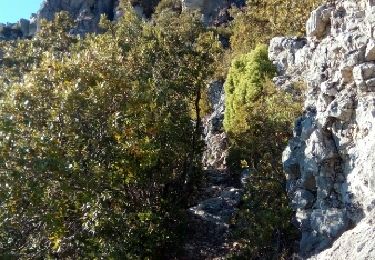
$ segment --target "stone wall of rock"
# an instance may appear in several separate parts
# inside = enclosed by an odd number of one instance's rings
[[[52,20],[56,12],[67,11],[75,22],[76,22],[77,26],[74,30],[74,33],[79,34],[83,34],[89,32],[98,32],[99,29],[98,24],[101,14],[106,14],[111,21],[114,17],[115,5],[117,1],[113,0],[48,0],[43,2],[41,8],[38,13],[38,20],[43,19]]]
[[[56,12],[67,11],[78,26],[72,30],[72,33],[82,35],[89,32],[98,32],[99,28],[98,24],[101,14],[106,14],[108,18],[112,20],[116,17],[118,9],[117,9],[119,1],[117,0],[44,0],[37,14],[32,14],[30,20],[22,19],[16,23],[0,24],[0,40],[12,40],[20,38],[29,38],[34,36],[38,29],[39,20],[43,19],[52,20]]]
[[[32,14],[30,20],[22,19],[16,23],[10,23],[4,24],[0,23],[0,40],[14,40],[20,38],[29,38],[34,36],[38,28],[38,22],[42,19],[52,20],[56,12],[64,11],[68,12],[77,25],[71,33],[83,35],[89,32],[100,32],[98,24],[101,14],[105,14],[111,20],[117,20],[122,14],[119,8],[119,0],[44,0],[41,5],[40,9],[37,14]],[[230,17],[227,11],[232,5],[239,7],[244,5],[245,0],[180,0],[184,10],[198,10],[202,12],[203,18],[203,22],[207,25],[218,25],[227,22]],[[131,0],[132,5],[137,13],[145,18],[150,18],[155,8],[161,0]]]
[[[207,116],[203,119],[203,129],[204,139],[206,146],[203,156],[203,166],[207,169],[222,169],[226,168],[226,159],[229,146],[227,134],[225,133],[223,128],[224,110],[224,95],[223,82],[215,81],[208,85],[208,94],[209,102],[212,108],[212,113]]]
[[[33,36],[37,30],[37,14],[32,14],[30,20],[26,19],[21,19],[16,23],[11,23],[3,24],[5,23],[0,23],[0,40],[14,40],[20,38],[28,38]]]
[[[296,121],[294,136],[282,156],[287,179],[287,188],[293,209],[297,212],[295,220],[302,233],[300,244],[301,255],[305,257],[316,254],[332,245],[331,249],[315,256],[316,259],[359,259],[353,250],[343,247],[352,241],[365,249],[367,244],[374,245],[373,236],[364,236],[360,230],[373,224],[369,224],[369,217],[374,215],[375,203],[375,19],[375,0],[337,0],[326,4],[313,11],[306,25],[307,39],[287,38],[275,38],[270,42],[269,57],[277,66],[280,75],[274,80],[280,88],[290,89],[295,82],[303,80],[306,84],[305,110],[303,116]],[[374,259],[374,251],[364,250],[363,256],[367,254],[370,259]]]
[[[218,25],[228,21],[229,15],[227,11],[232,5],[239,7],[245,4],[245,0],[182,0],[182,8],[186,10],[187,9],[196,9],[201,11],[203,16],[203,22],[207,25]]]

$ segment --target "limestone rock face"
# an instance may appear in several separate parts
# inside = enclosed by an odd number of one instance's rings
[[[112,20],[114,18],[115,0],[47,0],[43,2],[38,14],[38,19],[43,19],[52,20],[56,12],[65,11],[69,12],[70,16],[77,22],[77,26],[73,33],[82,34],[89,32],[98,32],[99,30],[98,24],[101,14],[106,14],[108,18]]]
[[[0,24],[0,40],[14,40],[20,38],[29,38],[34,36],[38,29],[38,22],[42,19],[52,20],[56,12],[64,11],[68,12],[77,25],[70,33],[83,35],[87,33],[96,32],[100,31],[98,24],[101,14],[105,14],[110,20],[117,20],[123,15],[119,8],[119,0],[44,0],[41,5],[40,9],[37,14],[32,14],[30,20],[22,19],[17,23]],[[197,10],[201,11],[205,25],[218,25],[227,22],[230,14],[226,11],[233,5],[239,7],[244,5],[245,0],[180,0],[184,10]],[[160,0],[130,0],[135,10],[142,18],[150,18],[156,6],[159,4]],[[370,53],[370,56],[374,54]]]
[[[122,15],[122,14],[119,8],[119,0],[44,0],[37,14],[32,14],[30,20],[22,19],[17,23],[0,24],[0,40],[12,40],[20,38],[29,38],[34,36],[38,29],[38,22],[42,19],[52,20],[56,12],[64,11],[68,12],[77,25],[70,33],[83,35],[87,33],[100,31],[98,24],[101,14],[105,14],[110,20],[118,20]],[[152,13],[154,8],[159,2],[159,0],[133,0],[132,3],[135,10],[139,15],[149,17]]]
[[[62,11],[67,11],[73,20],[77,23],[77,27],[71,33],[82,35],[89,32],[99,32],[99,28],[98,24],[101,14],[105,14],[111,20],[115,19],[119,14],[117,9],[119,1],[117,0],[44,0],[37,14],[32,14],[30,20],[22,19],[17,23],[11,24],[0,24],[0,28],[4,28],[0,32],[0,39],[7,40],[12,40],[20,38],[29,38],[34,36],[38,29],[38,24],[41,19],[53,20],[55,13]]]
[[[365,219],[360,222],[355,228],[346,232],[333,244],[332,248],[326,250],[317,256],[313,256],[310,260],[331,260],[364,259],[375,259],[375,223],[373,222],[375,218],[375,214],[371,214]]]
[[[244,0],[181,0],[182,4],[182,8],[185,10],[198,10],[202,12],[203,18],[203,22],[207,25],[211,25],[220,24],[228,20],[229,16],[228,17],[227,9],[231,7],[231,5],[239,6],[243,6],[245,2]]]
[[[203,125],[204,131],[203,131],[206,148],[203,155],[203,167],[210,169],[214,168],[217,169],[223,169],[227,166],[225,160],[227,156],[227,152],[229,147],[228,138],[226,134],[223,129],[224,109],[224,95],[223,82],[215,81],[210,84],[208,89],[208,93],[209,101],[213,110],[214,111],[203,119]]]
[[[300,252],[303,257],[315,255],[315,259],[374,259],[374,235],[374,224],[370,221],[375,211],[375,35],[375,0],[339,0],[332,4],[327,4],[315,9],[307,23],[307,39],[277,37],[272,40],[269,49],[269,57],[276,64],[279,74],[274,82],[282,89],[293,89],[293,85],[298,81],[304,81],[307,85],[303,116],[296,121],[294,136],[283,154],[283,162],[287,180],[287,190],[290,197],[291,205],[296,211],[296,224],[301,230]],[[323,249],[331,248],[319,254]]]

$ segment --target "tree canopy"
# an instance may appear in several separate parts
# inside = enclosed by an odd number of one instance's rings
[[[200,139],[199,104],[206,82],[212,72],[215,59],[221,48],[214,34],[206,30],[195,15],[186,13],[163,12],[153,23],[144,22],[126,5],[123,18],[116,24],[103,18],[101,22],[105,32],[99,35],[88,35],[82,40],[67,33],[72,24],[66,12],[58,14],[52,22],[43,22],[38,36],[32,40],[2,43],[5,59],[1,66],[2,87],[0,120],[1,186],[0,239],[4,256],[20,258],[113,258],[117,259],[158,258],[176,251],[173,245],[182,238],[179,233],[192,186],[199,177],[202,146]],[[195,125],[192,121],[192,107],[195,113]]]
[[[202,136],[202,119],[210,108],[207,102],[206,84],[217,77],[225,80],[225,98],[224,127],[230,138],[229,166],[234,175],[246,169],[251,173],[240,209],[233,220],[240,246],[239,253],[231,256],[246,259],[281,259],[291,253],[291,242],[296,236],[290,222],[291,213],[284,190],[285,181],[281,164],[281,153],[291,135],[291,127],[294,119],[301,111],[301,100],[277,89],[271,80],[277,71],[267,56],[267,43],[274,35],[303,35],[305,21],[310,11],[319,1],[265,0],[248,0],[244,8],[230,11],[233,19],[221,27],[204,27],[199,11],[183,11],[179,0],[143,1],[124,0],[120,3],[124,15],[115,23],[102,16],[100,23],[103,33],[74,36],[69,33],[74,25],[67,12],[57,13],[52,21],[40,21],[38,33],[33,39],[0,42],[0,257],[8,259],[177,259],[186,231],[186,210],[190,207],[203,176],[201,161],[204,144]],[[147,19],[139,17],[132,7],[136,3],[146,8]]]

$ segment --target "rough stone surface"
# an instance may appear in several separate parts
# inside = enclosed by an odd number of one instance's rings
[[[118,0],[44,0],[37,14],[32,14],[30,20],[22,19],[17,23],[0,24],[0,28],[3,28],[2,33],[0,29],[0,39],[5,40],[12,40],[20,38],[29,38],[34,36],[38,29],[39,21],[42,19],[53,20],[55,13],[62,11],[67,11],[78,26],[72,30],[72,33],[82,35],[89,32],[99,32],[99,28],[98,24],[101,14],[105,14],[109,19],[113,20],[117,14]]]
[[[367,217],[360,222],[355,228],[346,232],[339,238],[337,240],[330,249],[328,249],[316,256],[311,257],[309,260],[342,260],[355,259],[362,260],[369,259],[367,260],[375,259],[375,215],[373,214]]]
[[[39,20],[43,19],[52,20],[56,12],[67,11],[70,15],[77,25],[70,33],[83,35],[92,32],[101,32],[98,24],[101,14],[105,14],[110,20],[117,20],[123,15],[119,7],[119,0],[44,0],[37,14],[32,14],[30,20],[22,19],[16,23],[8,23],[6,24],[0,23],[0,40],[15,40],[19,38],[29,38],[34,36],[38,29]],[[219,25],[228,21],[230,17],[227,10],[233,5],[239,7],[244,6],[245,0],[180,0],[184,10],[198,10],[202,12],[203,22],[207,25]],[[161,0],[131,0],[134,10],[142,17],[146,19],[151,17],[155,8]]]
[[[223,129],[224,99],[223,83],[216,81],[208,85],[208,98],[212,108],[212,113],[203,119],[204,137],[206,145],[203,158],[204,172],[204,183],[201,187],[196,201],[196,205],[188,209],[188,224],[189,230],[184,248],[184,257],[181,259],[226,259],[225,256],[235,249],[232,234],[231,220],[235,213],[241,201],[243,192],[242,187],[246,180],[246,173],[240,181],[238,177],[232,176],[231,172],[226,168],[225,161],[227,155],[228,141],[227,137]]]
[[[229,171],[225,170],[210,169],[205,171],[205,183],[201,188],[200,195],[196,206],[192,207],[188,210],[188,231],[184,248],[183,259],[226,259],[225,256],[236,248],[232,247],[235,243],[232,234],[231,220],[236,211],[242,197],[243,192],[240,184],[231,175]]]
[[[213,112],[204,118],[203,119],[204,134],[204,138],[206,146],[203,156],[203,165],[205,168],[220,169],[224,169],[226,166],[226,161],[227,151],[229,147],[228,139],[226,134],[223,129],[224,109],[224,96],[223,83],[216,81],[209,84],[208,89],[208,94]]]
[[[23,37],[20,24],[18,23],[11,23],[3,24],[5,23],[0,23],[0,40],[14,40]]]
[[[233,5],[240,7],[245,4],[245,0],[181,0],[183,10],[201,10],[203,17],[203,22],[207,25],[218,25],[228,21],[229,17],[227,10]]]
[[[327,8],[327,6],[321,6],[315,10],[311,13],[311,17],[309,19],[306,24],[306,32],[307,36],[311,37],[322,38],[325,34],[326,32],[329,28],[330,23],[331,13],[333,10],[333,8]]]
[[[375,43],[374,39],[369,39],[369,40],[366,46],[366,50],[365,57],[366,61],[375,61]]]
[[[0,39],[5,40],[12,40],[20,38],[26,38],[33,37],[37,31],[39,22],[42,19],[52,20],[56,12],[64,11],[68,12],[77,25],[70,33],[83,35],[87,33],[100,31],[98,24],[101,14],[105,14],[110,20],[116,20],[120,18],[122,14],[119,8],[119,0],[44,0],[37,14],[32,14],[30,20],[22,19],[17,23],[0,24]],[[158,4],[159,0],[134,0],[132,2],[135,10],[141,17],[149,17],[153,11],[154,7]]]
[[[41,8],[38,13],[38,20],[43,19],[52,20],[56,12],[64,11],[68,11],[73,20],[77,23],[77,27],[74,29],[73,33],[79,34],[83,34],[89,32],[98,32],[99,30],[98,24],[101,14],[106,14],[111,21],[114,18],[115,0],[48,0],[43,2]]]
[[[307,39],[277,37],[270,42],[269,57],[276,64],[279,74],[275,81],[281,89],[292,89],[295,83],[302,80],[306,83],[305,102],[305,110],[303,116],[296,121],[294,136],[283,154],[284,169],[287,177],[287,190],[290,197],[291,205],[296,211],[296,224],[301,229],[300,253],[303,258],[315,255],[313,259],[374,259],[374,227],[371,221],[375,211],[375,66],[374,48],[375,17],[375,0],[338,0],[333,4],[321,6],[314,11],[307,23]]]

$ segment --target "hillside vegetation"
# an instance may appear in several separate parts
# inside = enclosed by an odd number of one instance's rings
[[[230,165],[235,174],[247,167],[252,173],[241,208],[233,222],[238,229],[239,252],[229,257],[244,259],[263,259],[282,258],[292,253],[291,244],[296,235],[290,223],[291,212],[287,204],[281,167],[281,152],[290,136],[293,119],[301,112],[300,100],[276,89],[271,80],[276,71],[267,57],[267,41],[275,35],[303,33],[303,25],[309,11],[319,1],[248,1],[245,9],[232,11],[234,19],[227,28],[204,28],[197,12],[182,12],[176,5],[178,1],[162,0],[150,20],[141,20],[126,0],[122,2],[123,16],[116,24],[103,17],[100,22],[104,33],[88,35],[83,38],[68,34],[73,25],[68,13],[58,13],[52,22],[43,21],[36,37],[30,40],[0,42],[0,251],[1,258],[32,259],[179,259],[181,246],[184,239],[186,210],[191,205],[202,178],[201,158],[204,147],[201,130],[201,119],[209,110],[206,103],[206,84],[217,77],[224,77],[226,95],[225,129],[229,134],[231,142]],[[224,49],[219,39],[224,35],[231,40],[230,48]],[[291,9],[295,15],[288,15]]]

